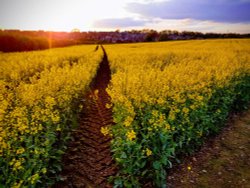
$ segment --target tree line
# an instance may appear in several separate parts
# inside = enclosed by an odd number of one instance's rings
[[[178,40],[201,39],[229,38],[249,38],[250,34],[224,33],[206,33],[187,31],[182,32],[170,30],[165,30],[158,32],[158,31],[146,29],[142,30],[121,31],[117,30],[112,32],[81,32],[75,28],[72,32],[62,32],[40,31],[31,31],[9,30],[0,30],[0,51],[5,52],[29,51],[34,50],[40,50],[52,48],[57,47],[62,47],[74,45],[84,44],[107,43],[139,42],[148,42],[161,41]]]

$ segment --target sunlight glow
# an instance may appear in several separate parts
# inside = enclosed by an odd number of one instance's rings
[[[241,4],[250,0],[234,0],[234,7],[230,6],[214,13],[211,9],[216,2],[220,2],[222,8],[228,5],[229,0],[214,0],[214,3],[207,0],[203,2],[210,3],[210,9],[203,6],[202,11],[197,4],[198,0],[193,0],[188,3],[189,8],[193,6],[192,12],[185,13],[186,8],[178,5],[186,0],[104,0],[106,1],[98,0],[0,0],[0,29],[40,30],[67,31],[77,28],[81,31],[106,31],[120,29],[120,30],[137,29],[151,29],[162,30],[166,29],[191,30],[206,32],[235,32],[246,33],[250,32],[250,21],[247,17],[249,13],[246,12],[248,7],[250,8],[250,4]],[[228,16],[232,7],[239,13],[234,16]],[[168,11],[164,10],[169,7],[168,2],[173,7]],[[239,20],[238,17],[242,17],[243,20]],[[184,15],[180,16],[181,12]],[[234,17],[237,21],[233,20]]]
[[[69,31],[74,28],[78,28],[81,30],[93,30],[93,24],[96,20],[108,18],[118,18],[127,17],[133,15],[133,14],[126,11],[123,7],[129,2],[133,2],[133,0],[107,0],[105,1],[95,0],[45,0],[41,1],[27,0],[20,1],[12,0],[2,0],[1,5],[4,5],[0,9],[0,27],[5,28],[13,28],[39,30],[37,29],[53,30],[60,31],[58,30]],[[14,17],[12,12],[16,12]]]

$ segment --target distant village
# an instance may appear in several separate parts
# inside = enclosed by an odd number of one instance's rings
[[[206,33],[187,31],[182,31],[182,32],[170,30],[165,30],[158,32],[158,31],[146,29],[142,30],[121,31],[117,30],[112,32],[81,32],[77,29],[75,29],[70,32],[62,32],[40,31],[31,31],[9,30],[0,30],[0,51],[4,52],[25,51],[46,49],[56,47],[61,47],[73,45],[86,44],[96,44],[119,43],[148,42],[166,41],[175,40],[205,39],[226,38],[249,38],[250,34],[224,33]]]
[[[250,34],[246,34],[228,33],[224,34],[218,33],[203,33],[199,32],[185,31],[181,32],[173,30],[166,30],[158,32],[154,30],[151,30],[146,29],[142,30],[138,30],[124,31],[120,32],[119,30],[112,32],[85,32],[71,31],[76,35],[74,36],[80,40],[81,36],[87,41],[94,41],[102,43],[120,43],[141,42],[155,42],[159,41],[180,40],[200,39],[219,38],[249,38]]]

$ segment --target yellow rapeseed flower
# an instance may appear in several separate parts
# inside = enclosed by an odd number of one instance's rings
[[[135,134],[134,130],[132,130],[128,132],[127,131],[126,135],[129,141],[130,140],[131,141],[136,138],[136,132]]]
[[[201,95],[197,96],[197,100],[199,101],[202,101],[203,100],[203,96],[199,96]]]
[[[184,114],[188,114],[189,113],[189,109],[186,107],[185,106],[182,110]]]
[[[127,127],[129,127],[133,121],[133,118],[130,116],[126,118],[124,122],[124,125]]]
[[[56,103],[55,99],[53,97],[47,96],[45,99],[45,103],[47,106],[48,107],[53,107]]]
[[[35,173],[37,174],[35,174],[29,178],[29,181],[32,183],[30,184],[35,184],[40,177],[39,174]]]
[[[147,156],[151,156],[152,155],[152,151],[150,149],[146,148],[146,154]]]
[[[46,174],[47,170],[48,169],[44,168],[40,171],[44,174]]]
[[[106,103],[105,106],[108,110],[109,109],[112,107],[112,104]]]
[[[14,163],[13,168],[13,170],[16,171],[21,169],[23,167],[21,166],[22,164],[20,160],[18,160]]]
[[[25,149],[23,148],[19,148],[16,152],[17,156],[19,154],[21,154],[25,152]]]
[[[101,130],[100,130],[103,135],[106,136],[110,133],[109,127],[105,126],[107,127],[101,127]]]
[[[168,131],[169,130],[171,129],[171,126],[167,123],[165,127]]]
[[[21,188],[23,183],[23,180],[21,180],[18,184],[17,182],[15,183],[14,184],[11,188]]]

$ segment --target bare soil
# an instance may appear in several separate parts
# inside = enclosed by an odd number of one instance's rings
[[[108,177],[115,174],[116,170],[115,164],[112,158],[112,154],[110,150],[110,138],[103,135],[100,131],[101,127],[113,124],[112,113],[112,109],[108,109],[105,107],[106,103],[110,103],[110,98],[105,90],[111,78],[110,69],[106,53],[104,50],[104,56],[96,75],[96,76],[91,85],[91,91],[85,96],[86,100],[84,103],[84,109],[81,116],[80,124],[76,130],[74,130],[72,135],[73,139],[69,144],[66,153],[63,157],[63,170],[61,174],[63,181],[57,183],[54,187],[59,188],[69,187],[70,188],[99,187],[113,187],[107,182]]]
[[[168,187],[173,188],[250,188],[250,109],[248,111],[242,114],[234,115],[228,120],[227,124],[220,134],[215,137],[209,139],[202,148],[191,156],[185,157],[183,161],[180,165],[174,167],[169,173],[167,181]]]

